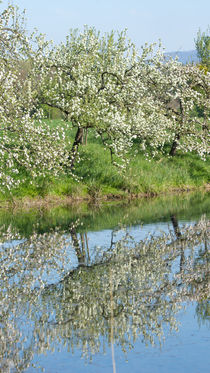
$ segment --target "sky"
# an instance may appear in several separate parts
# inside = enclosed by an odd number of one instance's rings
[[[206,31],[210,20],[210,0],[104,0],[13,0],[12,3],[19,6],[20,10],[26,9],[27,23],[27,28],[31,30],[36,27],[39,32],[46,34],[47,39],[53,40],[56,42],[64,41],[66,36],[71,28],[78,28],[82,30],[84,25],[95,26],[98,31],[107,32],[113,30],[121,31],[127,28],[128,36],[136,45],[139,49],[146,42],[151,43],[161,41],[167,52],[174,51],[187,51],[195,49],[194,38],[195,40],[199,27],[202,31]],[[1,8],[8,6],[8,0],[4,0],[0,7]]]

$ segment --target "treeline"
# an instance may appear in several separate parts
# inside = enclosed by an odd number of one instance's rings
[[[23,174],[35,181],[39,177],[57,176],[68,173],[73,176],[76,163],[80,161],[79,148],[90,129],[92,135],[100,140],[104,147],[110,151],[112,163],[124,171],[129,160],[128,155],[135,141],[138,145],[138,149],[148,156],[155,156],[160,152],[174,156],[178,149],[183,152],[197,152],[204,160],[208,152],[209,80],[209,71],[193,65],[184,66],[172,59],[166,60],[161,46],[146,44],[139,53],[134,44],[128,39],[125,31],[102,34],[93,28],[85,27],[83,31],[73,30],[67,36],[65,41],[57,45],[47,42],[43,36],[36,33],[28,36],[24,28],[24,18],[14,6],[8,6],[0,15],[0,164],[1,190],[10,189],[24,182]],[[49,125],[42,118],[56,116],[63,119],[59,124]]]

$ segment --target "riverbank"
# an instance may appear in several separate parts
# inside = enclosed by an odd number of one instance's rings
[[[96,203],[98,204],[106,202],[128,201],[142,199],[173,195],[183,194],[198,191],[204,192],[206,191],[210,191],[210,185],[205,186],[200,188],[189,189],[179,189],[163,193],[155,194],[112,194],[101,196],[96,197],[86,196],[63,196],[61,197],[52,195],[48,195],[44,197],[30,197],[16,198],[0,201],[0,208],[34,208],[49,208],[62,205],[68,206],[69,205],[76,206],[82,203]]]
[[[125,199],[130,199],[177,193],[185,191],[192,191],[210,188],[210,164],[209,160],[204,161],[194,154],[185,154],[177,153],[173,158],[166,155],[160,155],[155,158],[146,159],[144,155],[138,150],[138,144],[135,145],[128,157],[129,161],[125,171],[122,172],[112,164],[109,151],[104,149],[102,144],[90,137],[87,145],[80,147],[80,162],[76,164],[74,171],[74,177],[67,172],[57,178],[50,177],[37,179],[33,182],[26,174],[22,174],[22,181],[18,187],[11,190],[0,193],[0,206],[13,205],[57,205],[61,203],[70,204],[76,202],[97,200],[98,201]]]
[[[194,192],[198,192],[203,193],[210,191],[210,184],[207,184],[201,187],[191,187],[172,189],[164,192],[156,193],[147,193],[131,194],[127,192],[122,192],[111,194],[104,195],[100,194],[94,195],[86,194],[88,195],[79,195],[65,196],[51,195],[30,197],[24,196],[26,197],[18,198],[18,197],[0,201],[0,209],[11,208],[15,209],[40,208],[52,208],[58,206],[73,206],[75,207],[83,203],[87,203],[100,204],[105,202],[126,201],[145,199],[149,199],[157,197],[165,197],[190,194]]]

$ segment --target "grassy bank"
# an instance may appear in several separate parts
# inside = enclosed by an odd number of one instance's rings
[[[81,160],[76,166],[74,172],[78,180],[78,182],[68,174],[62,175],[56,179],[52,178],[45,179],[41,178],[31,183],[26,174],[22,174],[26,181],[17,188],[12,190],[11,194],[6,191],[0,194],[0,202],[7,201],[12,199],[33,198],[41,197],[56,198],[90,199],[95,198],[122,198],[127,196],[146,195],[154,195],[176,191],[191,190],[206,186],[210,181],[210,165],[208,161],[201,160],[197,155],[177,153],[174,157],[170,157],[162,155],[154,159],[146,160],[143,154],[138,151],[138,144],[136,144],[131,154],[128,155],[130,162],[125,173],[119,172],[111,162],[109,151],[104,149],[100,141],[95,139],[90,132],[87,145],[80,147],[80,152]]]

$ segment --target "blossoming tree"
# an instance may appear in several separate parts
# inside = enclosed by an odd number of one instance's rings
[[[77,128],[76,136],[72,148],[72,165],[86,129],[93,128],[96,135],[100,137],[104,145],[121,160],[125,159],[125,155],[131,147],[135,138],[139,138],[142,147],[146,152],[148,148],[153,150],[153,154],[164,148],[166,143],[171,143],[170,155],[174,155],[177,148],[187,151],[196,151],[203,157],[207,151],[207,138],[201,118],[191,116],[195,105],[201,105],[207,112],[209,103],[208,98],[209,73],[205,73],[194,66],[183,66],[178,62],[171,59],[167,62],[160,47],[155,54],[153,46],[145,45],[140,55],[134,45],[127,39],[125,31],[118,34],[113,33],[102,35],[93,28],[85,27],[83,33],[76,30],[71,31],[65,42],[43,53],[44,59],[37,58],[37,70],[41,72],[39,94],[42,103],[58,108],[66,115],[72,126]],[[200,90],[196,89],[197,85],[203,88]]]
[[[52,174],[57,175],[67,160],[66,143],[64,133],[61,127],[53,131],[42,125],[37,112],[36,122],[32,114],[36,110],[31,74],[25,74],[24,79],[22,77],[22,65],[29,63],[31,47],[23,27],[24,19],[15,7],[9,6],[0,15],[0,177],[1,181],[0,186],[1,190],[10,189],[24,180],[24,176],[30,176],[31,179]]]
[[[72,31],[65,42],[43,53],[44,59],[37,58],[35,62],[37,71],[41,72],[39,95],[42,103],[58,108],[66,114],[73,127],[78,128],[72,150],[72,164],[79,145],[82,141],[84,130],[90,128],[94,128],[96,136],[100,136],[104,146],[110,149],[111,153],[122,159],[133,144],[133,140],[140,132],[145,134],[151,131],[152,125],[158,134],[153,146],[159,146],[165,136],[168,122],[165,116],[159,111],[152,95],[148,96],[148,90],[143,78],[146,71],[147,62],[153,46],[145,46],[140,57],[135,47],[126,37],[126,32],[106,34],[102,36],[93,28],[85,27],[84,32]],[[152,63],[153,57],[149,61]]]
[[[183,65],[177,61],[170,58],[168,62],[163,54],[162,56],[147,67],[148,72],[145,76],[147,80],[146,84],[154,99],[158,103],[159,109],[165,116],[169,122],[167,142],[170,144],[170,155],[173,156],[179,148],[183,152],[197,152],[203,159],[209,151],[209,147],[208,120],[210,107],[209,94],[210,74],[193,65]],[[199,115],[199,112],[194,109],[199,107],[203,112],[203,116]]]
[[[9,6],[0,16],[0,165],[1,187],[8,188],[24,180],[23,174],[33,178],[58,174],[74,168],[79,148],[84,136],[84,132],[91,128],[96,137],[100,137],[104,147],[110,150],[112,161],[124,168],[127,160],[126,155],[132,147],[135,139],[139,141],[139,148],[154,155],[158,152],[164,150],[166,143],[170,145],[170,155],[174,155],[177,149],[187,152],[196,151],[203,159],[208,151],[209,73],[191,65],[184,66],[173,60],[166,60],[161,49],[154,46],[145,45],[140,54],[132,42],[127,39],[126,31],[102,35],[93,28],[84,27],[83,33],[72,29],[65,42],[55,46],[47,43],[42,35],[34,35],[27,39],[24,27],[24,19],[13,6]],[[44,104],[62,111],[68,120],[68,124],[63,122],[58,127],[53,129],[42,121],[40,107]],[[67,132],[76,127],[76,133],[73,143],[66,137]],[[193,110],[198,106],[204,115],[199,115],[198,111]]]

